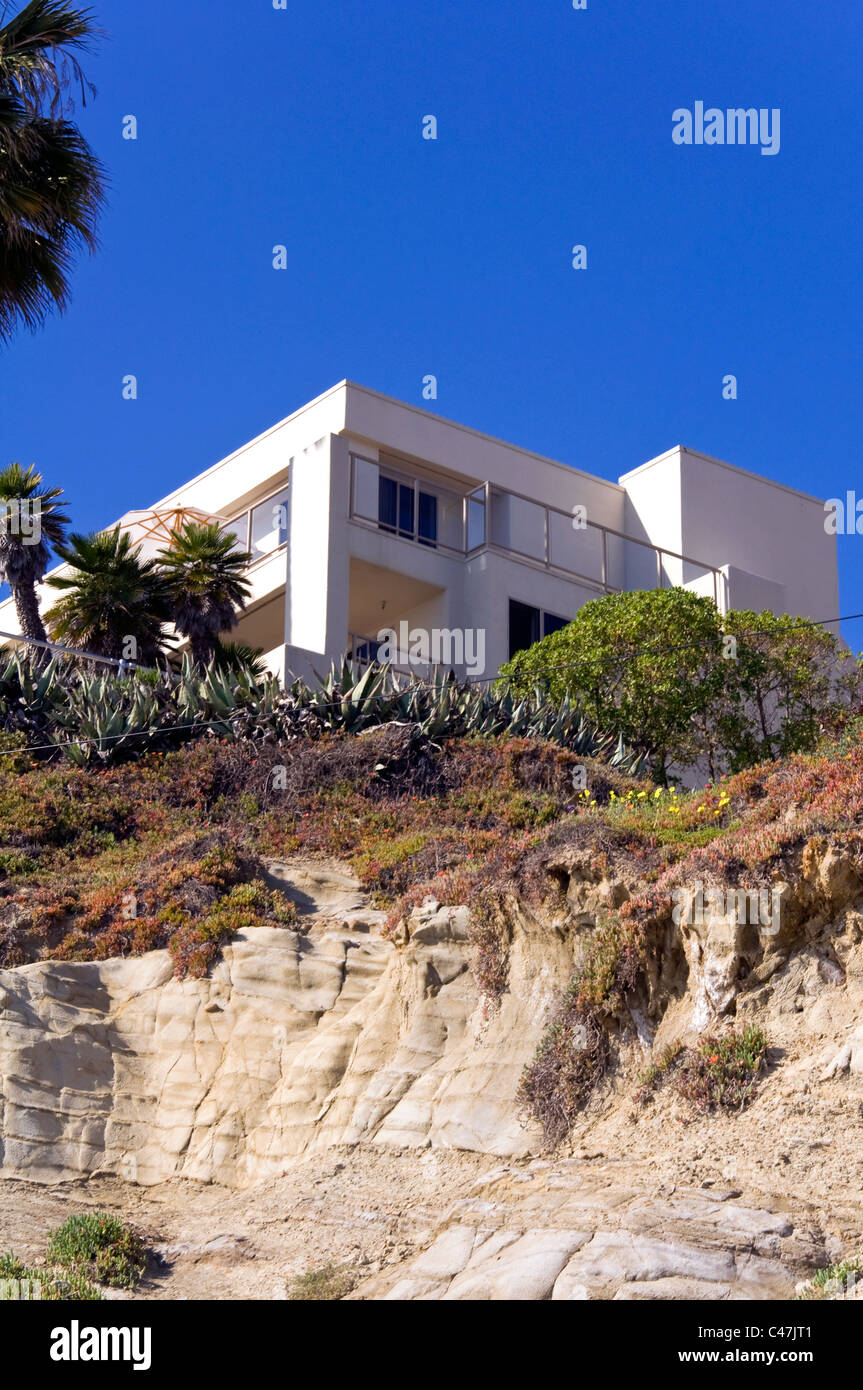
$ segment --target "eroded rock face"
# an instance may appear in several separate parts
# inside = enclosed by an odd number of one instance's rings
[[[470,1197],[455,1204],[450,1221],[420,1255],[361,1284],[352,1297],[363,1299],[443,1301],[551,1300],[718,1299],[790,1298],[800,1277],[821,1256],[808,1231],[797,1229],[787,1214],[741,1203],[737,1192],[673,1191],[666,1196],[624,1183],[614,1164],[595,1165],[581,1160],[535,1161],[521,1168],[505,1167],[478,1183]]]
[[[859,1194],[863,1177],[863,921],[856,878],[836,856],[809,854],[783,933],[728,930],[712,917],[689,929],[658,923],[645,997],[620,1018],[615,1069],[577,1123],[569,1151],[537,1158],[539,1135],[519,1122],[517,1087],[594,920],[633,890],[589,862],[570,857],[553,865],[561,891],[541,911],[511,902],[507,915],[508,985],[498,1003],[482,998],[472,973],[468,913],[427,900],[389,941],[350,876],[320,865],[274,864],[271,876],[299,906],[303,930],[260,928],[237,937],[208,979],[177,982],[167,952],[95,964],[44,962],[0,972],[0,1176],[48,1182],[106,1172],[145,1186],[183,1177],[252,1191],[221,1194],[254,1207],[266,1187],[279,1188],[279,1214],[301,1166],[327,1172],[292,1209],[308,1218],[311,1245],[328,1209],[329,1241],[349,1226],[343,1189],[325,1197],[334,1171],[367,1174],[349,1237],[360,1250],[367,1219],[399,1238],[405,1208],[411,1212],[410,1241],[395,1261],[372,1261],[352,1297],[402,1300],[788,1298],[813,1268],[863,1249]],[[632,1089],[651,1047],[719,1025],[727,1013],[768,1031],[775,1069],[745,1112],[689,1122],[673,1095],[663,1094],[633,1122]],[[463,1172],[467,1163],[473,1176],[425,1215],[431,1168]],[[216,1227],[200,1246],[201,1258],[219,1258],[245,1237]]]
[[[856,866],[833,847],[813,839],[804,848],[793,883],[777,883],[759,895],[757,890],[723,886],[718,891],[722,906],[712,902],[712,887],[696,911],[682,903],[674,917],[670,909],[654,929],[654,948],[647,965],[647,1009],[653,1026],[649,1041],[662,1047],[676,1040],[688,1041],[732,1018],[769,1018],[788,1013],[808,1013],[826,987],[834,987],[837,1031],[858,1015],[863,998],[863,921],[859,911],[863,890]]]
[[[519,1079],[543,1029],[547,1000],[566,980],[572,959],[561,941],[544,953],[530,950],[530,923],[512,944],[509,993],[496,1011],[481,999],[471,972],[467,912],[428,902],[414,913],[401,946],[383,939],[378,930],[381,915],[364,908],[352,880],[320,870],[282,875],[283,885],[313,919],[308,932],[262,927],[239,936],[207,979],[176,981],[166,951],[100,963],[43,962],[0,973],[0,1063],[4,1079],[0,1123],[3,1174],[50,1181],[107,1170],[146,1185],[179,1176],[240,1186],[283,1171],[292,1158],[311,1149],[366,1141],[392,1145],[456,1147],[509,1155],[528,1151],[533,1137],[520,1125],[514,1100]]]
[[[561,906],[535,916],[525,905],[510,905],[507,990],[497,1004],[482,998],[471,971],[468,912],[429,901],[415,911],[394,942],[380,935],[381,914],[369,910],[352,878],[320,865],[274,865],[271,875],[299,905],[305,931],[261,927],[238,937],[206,980],[176,981],[166,952],[99,963],[42,962],[0,973],[0,1159],[3,1174],[46,1181],[107,1171],[147,1185],[178,1176],[242,1187],[285,1171],[295,1157],[340,1145],[373,1144],[412,1149],[461,1149],[513,1159],[539,1150],[539,1134],[521,1122],[516,1099],[519,1080],[545,1029],[551,1004],[568,981],[592,912],[606,909],[631,890],[576,861],[551,867],[571,877],[563,893],[577,921]],[[673,963],[659,969],[645,1013],[633,1001],[631,1025],[624,1018],[619,1063],[635,1073],[650,1047],[715,1026],[724,1012],[763,1023],[787,1055],[783,1073],[794,1086],[857,1080],[863,1066],[863,915],[851,905],[828,921],[837,894],[856,893],[855,881],[834,857],[809,855],[801,890],[812,916],[796,915],[797,940],[718,928],[712,919],[697,929],[669,929],[662,951]]]

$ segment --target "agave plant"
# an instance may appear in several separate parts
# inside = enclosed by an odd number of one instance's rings
[[[5,731],[25,731],[32,739],[43,740],[45,730],[50,728],[57,699],[59,666],[57,657],[45,662],[37,656],[26,655],[19,650],[11,651],[6,648],[0,672],[0,720]]]
[[[347,659],[335,664],[313,685],[298,679],[284,689],[276,678],[245,666],[235,673],[212,663],[203,669],[187,651],[178,672],[133,671],[123,678],[112,672],[77,671],[54,661],[42,670],[16,652],[0,660],[0,722],[6,730],[26,732],[42,745],[61,747],[74,762],[130,757],[208,733],[240,741],[288,743],[336,732],[354,734],[395,722],[410,729],[414,746],[433,744],[446,737],[514,735],[554,741],[582,756],[602,760],[636,776],[646,764],[647,750],[627,750],[618,736],[597,729],[567,700],[557,708],[548,705],[540,692],[515,700],[510,694],[461,683],[448,674],[436,671],[430,681],[407,679],[383,665],[361,670]]]
[[[152,750],[159,742],[163,721],[158,692],[152,685],[142,681],[122,681],[112,674],[78,672],[65,701],[54,710],[55,727],[64,744],[67,756],[75,763],[82,766],[92,761],[108,762],[131,753],[138,756]]]

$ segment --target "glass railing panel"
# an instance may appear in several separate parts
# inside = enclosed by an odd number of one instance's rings
[[[448,492],[437,492],[437,539],[439,544],[453,550],[462,551],[464,546],[463,527],[463,500],[461,496]],[[421,484],[421,496],[428,491],[434,492]]]
[[[696,562],[686,560],[677,562],[682,577],[677,582],[701,596],[706,597],[721,607],[722,595],[717,580],[716,574],[712,567],[701,565]]]
[[[621,590],[626,587],[626,542],[620,537],[612,533],[606,532],[605,546],[606,554],[606,584],[609,589]]]
[[[358,518],[378,524],[380,511],[380,469],[378,464],[355,455],[353,462],[353,483],[352,514]]]
[[[630,540],[623,540],[622,545],[622,560],[623,582],[620,587],[630,590],[646,590],[660,587],[670,587],[670,582],[661,570],[657,551],[650,546],[642,545]]]
[[[288,514],[287,510],[289,491],[286,487],[278,493],[252,509],[249,548],[254,560],[272,552],[287,543]]]
[[[249,512],[245,512],[221,527],[221,534],[226,535],[233,535],[235,539],[231,548],[235,551],[242,552],[246,551],[248,547]]]
[[[490,540],[492,544],[514,551],[524,556],[546,563],[546,509],[540,505],[496,489],[491,489]]]
[[[549,563],[556,567],[595,581],[598,585],[603,582],[603,533],[599,528],[590,526],[579,528],[573,527],[573,518],[562,513],[549,510]]]
[[[486,516],[485,489],[479,489],[465,500],[466,518],[466,550],[471,551],[486,544]]]

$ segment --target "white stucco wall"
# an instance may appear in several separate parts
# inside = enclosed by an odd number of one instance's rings
[[[620,478],[630,497],[632,524],[640,524],[651,541],[718,568],[730,569],[729,606],[770,607],[779,611],[824,620],[839,615],[836,539],[825,532],[823,501],[692,450],[680,446]],[[676,566],[675,580],[696,587],[697,572],[693,566]]]
[[[289,478],[288,545],[252,567],[253,603],[284,590],[284,641],[289,665],[342,654],[350,626],[350,559],[388,571],[381,581],[397,602],[399,573],[442,591],[433,597],[415,598],[409,616],[415,625],[484,628],[489,675],[508,657],[509,599],[570,618],[598,590],[497,551],[466,558],[350,522],[350,453],[355,452],[462,493],[486,482],[561,510],[548,518],[552,562],[577,566],[598,581],[601,571],[600,533],[572,529],[572,508],[585,507],[589,520],[722,570],[731,606],[768,607],[821,619],[838,615],[836,540],[825,533],[822,502],[678,445],[613,483],[490,437],[344,381],[161,500],[154,507],[190,506],[230,517],[277,490]],[[487,519],[487,538],[515,545],[533,555],[543,554],[545,521],[538,507],[502,496]],[[655,587],[657,580],[656,556],[629,541],[608,537],[608,582],[618,588]],[[700,568],[664,558],[663,583],[683,583],[699,592],[713,594],[713,582]],[[0,630],[19,631],[13,604],[0,604]],[[376,482],[372,476],[367,500],[372,511],[376,505]],[[130,497],[130,507],[147,507],[149,498]]]
[[[384,445],[390,451],[460,475],[477,484],[489,480],[502,487],[567,511],[575,504],[586,506],[591,521],[623,530],[625,491],[617,484],[480,433],[419,408],[398,402],[352,383],[347,383],[345,407],[346,431],[360,444],[364,441]]]

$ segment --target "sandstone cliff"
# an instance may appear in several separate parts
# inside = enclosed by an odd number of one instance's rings
[[[625,900],[635,883],[570,850],[547,865],[558,890],[545,910],[511,901],[506,920],[506,988],[499,1000],[482,996],[473,975],[468,912],[428,899],[388,938],[353,878],[339,866],[301,862],[271,863],[270,876],[300,907],[299,927],[262,927],[240,934],[205,979],[176,980],[167,951],[99,962],[44,961],[0,972],[1,1176],[20,1184],[119,1179],[130,1191],[194,1181],[247,1193],[246,1206],[318,1163],[364,1172],[375,1154],[412,1176],[401,1204],[382,1188],[379,1198],[405,1240],[380,1252],[354,1298],[787,1297],[812,1268],[860,1248],[863,1170],[863,890],[852,863],[828,844],[813,839],[801,856],[778,935],[730,929],[724,920],[677,928],[667,915],[653,924],[646,984],[611,1028],[611,1067],[563,1150],[551,1156],[517,1107],[517,1087],[598,913]],[[767,1068],[754,1101],[741,1114],[690,1119],[677,1099],[662,1094],[640,1111],[631,1096],[649,1053],[731,1016],[756,1019],[769,1036]],[[413,1183],[432,1156],[437,1167],[428,1226]],[[321,1238],[321,1251],[363,1260],[362,1242]],[[340,1221],[355,1237],[363,1219],[347,1217],[343,1196]]]

